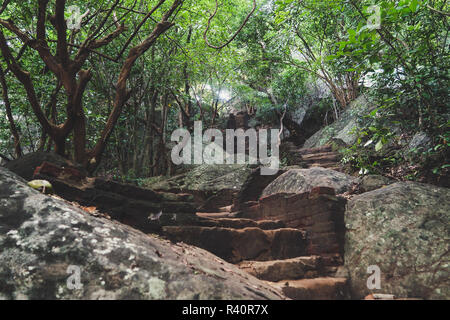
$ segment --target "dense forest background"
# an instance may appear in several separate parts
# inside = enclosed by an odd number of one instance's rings
[[[261,127],[279,127],[282,118],[287,137],[300,146],[305,141],[300,124],[295,121],[299,114],[312,113],[321,127],[336,121],[352,100],[363,94],[377,106],[366,117],[372,118],[369,126],[360,130],[357,142],[343,149],[344,161],[356,171],[386,173],[394,166],[403,168],[403,178],[440,180],[448,175],[450,130],[449,103],[449,6],[446,0],[353,1],[319,0],[174,1],[126,0],[65,1],[61,0],[4,0],[0,8],[0,79],[1,83],[0,130],[0,153],[3,160],[8,161],[34,151],[54,151],[81,165],[92,173],[122,180],[139,182],[146,178],[175,173],[170,157],[170,134],[178,127],[192,128],[194,121],[201,120],[204,127],[225,128],[229,113],[243,110],[250,114],[254,125]],[[404,136],[412,137],[420,131],[431,139],[430,145],[412,158],[391,151]],[[83,17],[79,28],[72,26],[78,11]],[[380,25],[376,25],[379,13]]]

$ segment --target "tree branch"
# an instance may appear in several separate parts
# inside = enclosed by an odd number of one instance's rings
[[[183,0],[175,0],[169,10],[164,15],[159,23],[155,27],[150,35],[142,42],[138,45],[132,48],[129,53],[127,58],[123,64],[116,84],[116,96],[115,96],[113,108],[108,118],[107,122],[98,142],[90,153],[89,167],[91,171],[96,168],[100,162],[102,153],[123,109],[125,102],[129,99],[130,91],[126,89],[126,84],[131,72],[132,67],[137,59],[150,48],[160,35],[167,31],[174,24],[168,21],[170,17],[180,5],[182,5]]]
[[[48,0],[39,0],[38,18],[37,25],[36,35],[37,41],[30,42],[30,46],[34,49],[37,50],[41,58],[49,69],[56,75],[61,79],[61,70],[55,58],[51,53],[46,41],[45,22],[46,11],[48,3]],[[23,39],[22,40],[24,42],[28,42]]]
[[[7,7],[10,1],[11,0],[4,0],[4,1],[0,9],[0,14],[3,13],[3,12]]]
[[[0,49],[5,60],[9,68],[23,85],[26,91],[28,99],[36,116],[46,132],[50,134],[57,128],[49,122],[47,118],[43,112],[39,102],[37,98],[33,84],[30,76],[28,72],[22,70],[12,55],[5,38],[3,32],[0,31]]]
[[[142,26],[150,17],[166,0],[160,0],[157,5],[151,9],[147,14],[141,21],[134,31],[133,33],[125,43],[123,47],[119,53],[116,59],[117,60],[119,60],[122,55],[132,40],[136,35],[139,31]]]
[[[55,7],[55,26],[57,33],[57,54],[63,66],[67,66],[70,62],[68,53],[68,49],[66,36],[67,32],[67,27],[64,15],[66,0],[56,0]]]
[[[427,8],[431,9],[430,10],[445,16],[450,16],[450,13],[448,12],[441,11],[434,8],[427,4]]]
[[[2,68],[0,68],[0,79],[2,90],[3,100],[5,105],[7,117],[10,125],[10,130],[12,135],[14,139],[14,143],[15,153],[16,158],[18,158],[22,156],[22,150],[20,144],[20,137],[15,124],[11,109],[11,107],[8,94],[8,89],[5,77],[5,74]]]
[[[207,34],[210,28],[210,23],[217,13],[218,9],[218,0],[216,0],[216,4],[214,13],[209,18],[207,23],[207,27],[203,35],[204,40],[207,45],[211,48],[219,50],[225,47],[233,41],[246,24],[255,11],[256,9],[257,3],[256,5],[256,0],[253,0],[253,7],[251,11],[246,17],[241,25],[238,29],[232,36],[231,38],[222,45],[218,46],[211,45],[208,40],[207,38]]]

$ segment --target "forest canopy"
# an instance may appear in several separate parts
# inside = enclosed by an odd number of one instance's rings
[[[373,157],[382,147],[394,144],[398,135],[424,132],[433,143],[409,164],[438,175],[448,173],[449,134],[449,6],[446,0],[344,0],[200,0],[96,0],[92,1],[36,0],[4,0],[0,8],[0,83],[0,153],[5,162],[35,151],[53,151],[85,167],[90,173],[99,172],[128,180],[174,173],[170,158],[170,135],[178,127],[192,128],[194,121],[202,120],[204,127],[224,128],[229,112],[246,111],[258,123],[279,128],[281,119],[290,137],[296,137],[303,127],[294,119],[299,110],[317,110],[322,126],[338,119],[353,100],[364,93],[378,107],[366,116],[373,118],[371,126],[360,132],[358,142],[345,149],[346,158],[355,168],[378,172],[407,160],[389,154]],[[306,137],[298,136],[295,143],[302,144]],[[401,131],[390,130],[394,126]]]

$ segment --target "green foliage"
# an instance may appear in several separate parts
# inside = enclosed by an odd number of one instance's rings
[[[367,128],[360,129],[357,133],[357,141],[351,146],[342,150],[344,156],[342,162],[345,164],[349,164],[358,169],[360,174],[376,173],[378,174],[382,173],[385,169],[397,164],[400,158],[398,153],[390,152],[389,148],[396,144],[394,140],[395,134],[392,130],[392,128],[382,127],[375,124],[377,122],[372,122],[372,125]]]
[[[449,96],[449,79],[448,74],[449,66],[448,15],[442,14],[449,9],[444,1],[401,0],[403,1],[381,1],[377,2],[381,12],[381,27],[377,29],[368,28],[365,14],[373,3],[369,1],[352,1],[354,10],[353,15],[357,21],[357,26],[348,30],[348,38],[337,43],[338,53],[327,58],[332,61],[345,63],[350,60],[358,68],[371,75],[371,88],[370,93],[380,107],[370,115],[377,120],[368,128],[362,131],[357,143],[348,150],[346,160],[364,171],[379,171],[384,172],[391,169],[394,164],[401,163],[405,166],[416,166],[415,171],[423,174],[430,170],[433,174],[448,173],[448,136],[450,113],[448,106]],[[407,157],[387,155],[382,159],[373,160],[394,137],[386,128],[398,127],[397,131],[410,136],[419,131],[425,131],[432,139],[432,147],[418,157]]]
[[[406,174],[415,179],[425,172],[437,176],[445,176],[449,170],[449,72],[450,68],[448,26],[448,3],[444,0],[384,0],[378,1],[294,0],[258,1],[258,9],[234,41],[219,52],[206,45],[203,36],[209,16],[215,10],[215,1],[199,1],[187,0],[172,21],[176,24],[149,49],[133,67],[128,84],[131,94],[109,141],[101,173],[140,184],[141,177],[156,174],[172,174],[168,162],[170,134],[180,123],[180,108],[189,109],[189,121],[180,125],[189,126],[196,120],[202,120],[205,126],[223,127],[229,110],[253,107],[256,111],[256,121],[265,125],[278,125],[280,112],[286,107],[290,113],[311,107],[338,115],[337,101],[342,109],[361,91],[366,91],[378,107],[369,115],[370,125],[359,130],[357,143],[344,151],[344,161],[362,172],[386,173],[399,166],[411,168]],[[120,37],[91,55],[83,67],[94,71],[83,98],[83,108],[86,117],[87,149],[92,148],[106,122],[112,107],[119,68],[128,51],[117,62],[107,58],[116,56],[141,20],[144,14],[158,2],[122,0],[117,11],[119,18],[129,7],[134,9],[122,21],[128,28]],[[52,146],[48,141],[41,146],[42,130],[32,110],[23,86],[9,72],[6,77],[13,113],[25,153]],[[208,33],[209,42],[216,45],[223,43],[237,30],[252,5],[252,0],[240,1],[222,1]],[[42,105],[47,105],[57,82],[34,49],[26,48],[20,58],[20,65],[31,74],[36,93]],[[12,0],[0,18],[9,19],[32,36],[36,31],[37,0]],[[407,156],[398,151],[405,146],[405,140],[421,130],[431,138],[431,146],[426,150],[416,150]],[[0,106],[0,153],[11,157],[14,147],[4,109]],[[67,5],[78,5],[82,12],[108,9],[115,1],[86,1],[76,0]],[[103,16],[99,14],[91,19],[72,39],[75,45],[80,46],[91,30],[99,26]],[[56,124],[65,122],[66,93],[62,90],[56,96]],[[18,56],[23,44],[12,32],[2,27],[14,56]],[[155,22],[150,18],[129,45],[136,45],[152,32]],[[368,8],[375,4],[379,6],[381,15],[381,29],[370,28],[367,21],[374,12]],[[56,54],[57,31],[49,24],[46,35],[50,50]],[[169,0],[152,17],[157,21],[170,4]],[[318,94],[315,85],[327,86],[328,92]],[[68,137],[68,156],[73,154],[72,137]],[[5,71],[6,65],[2,56],[0,64]],[[50,117],[51,109],[44,112]]]

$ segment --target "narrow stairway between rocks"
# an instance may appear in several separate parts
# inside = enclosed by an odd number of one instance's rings
[[[312,254],[308,232],[302,229],[288,227],[280,220],[262,220],[258,221],[242,218],[202,218],[201,225],[191,226],[169,226],[163,227],[163,234],[174,241],[182,241],[205,249],[211,252],[227,261],[238,265],[241,269],[281,290],[288,297],[292,299],[344,299],[348,297],[346,285],[347,279],[334,276],[339,266],[343,263],[341,253],[326,253]]]
[[[197,212],[198,221],[195,226],[163,226],[163,233],[174,241],[182,241],[205,249],[230,262],[238,265],[241,269],[281,290],[288,298],[301,300],[326,299],[348,299],[347,278],[336,277],[339,267],[343,265],[344,220],[345,199],[336,197],[333,188],[320,187],[303,194],[279,194],[238,204],[232,203],[213,212]],[[340,154],[332,149],[331,145],[310,149],[297,149],[292,145],[290,151],[292,158],[297,159],[296,164],[304,168],[323,167],[338,171],[341,169],[339,164]]]
[[[334,189],[326,187],[317,187],[307,192],[295,194],[279,193],[249,200],[245,197],[231,199],[232,203],[207,213],[197,212],[198,205],[193,196],[182,191],[160,192],[96,178],[87,178],[72,168],[64,168],[45,162],[35,170],[34,178],[50,180],[59,196],[69,201],[75,201],[84,206],[93,206],[100,212],[107,214],[108,218],[114,219],[147,233],[156,233],[176,242],[181,241],[204,249],[231,263],[238,265],[241,269],[279,289],[290,299],[345,299],[349,297],[347,289],[347,279],[335,276],[339,267],[343,265],[344,213],[346,200],[335,195]],[[298,149],[294,153],[306,167],[324,166],[339,169],[338,156],[329,146],[312,149]],[[164,214],[154,220],[148,217],[148,212],[156,212],[164,209]],[[272,181],[264,180],[258,186],[261,190]]]
[[[286,149],[289,154],[289,158],[292,165],[298,165],[304,167],[304,168],[319,167],[327,168],[338,171],[341,171],[341,167],[339,162],[342,157],[340,153],[334,150],[333,146],[330,144],[314,148],[297,148],[294,144],[290,143],[286,143]]]

